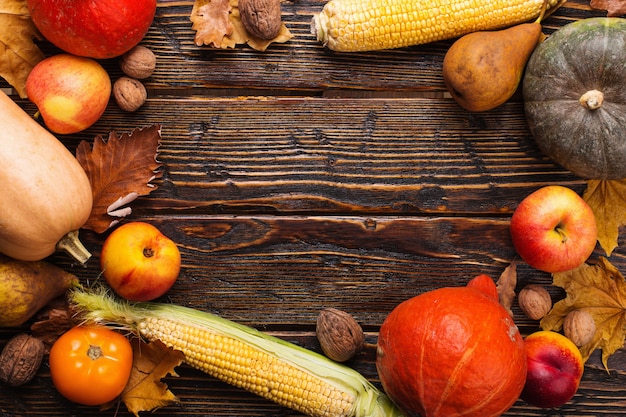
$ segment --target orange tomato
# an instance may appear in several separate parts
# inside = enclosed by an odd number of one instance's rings
[[[103,327],[93,326],[77,326],[62,335],[52,346],[49,357],[50,370],[53,383],[58,391],[65,397],[74,402],[85,405],[101,405],[111,401],[121,394],[128,381],[132,367],[133,355],[131,344],[126,337],[112,330]]]

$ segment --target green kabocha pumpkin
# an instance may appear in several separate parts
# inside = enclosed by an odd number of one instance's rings
[[[526,115],[530,129],[541,151],[556,162],[576,175],[586,179],[626,179],[626,19],[598,17],[580,20],[562,27],[536,48],[528,62],[523,82],[523,94]]]

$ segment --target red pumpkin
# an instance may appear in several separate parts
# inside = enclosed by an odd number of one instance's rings
[[[476,278],[466,287],[447,287],[421,294],[398,305],[388,316],[381,327],[378,342],[376,366],[384,389],[390,398],[409,416],[434,417],[496,417],[508,410],[518,398],[525,384],[527,359],[523,340],[510,315],[498,302],[495,284],[491,278],[483,275]]]
[[[99,59],[104,59],[120,56],[135,46],[142,40],[152,23],[156,10],[156,0],[28,0],[27,2],[32,21],[45,38],[59,48],[71,54]]]

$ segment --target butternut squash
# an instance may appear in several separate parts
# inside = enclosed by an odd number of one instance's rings
[[[16,259],[27,261],[40,260],[61,249],[66,251],[81,263],[85,263],[91,255],[78,239],[78,230],[87,220],[91,211],[93,199],[90,183],[86,173],[71,152],[54,136],[40,125],[4,93],[0,91],[0,199],[0,252]]]

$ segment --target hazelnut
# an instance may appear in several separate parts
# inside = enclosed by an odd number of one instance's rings
[[[247,31],[255,37],[265,40],[270,40],[276,37],[279,33],[282,25],[281,8],[281,0],[239,0],[238,6],[240,14],[241,21]]]
[[[578,309],[572,311],[566,315],[563,324],[563,334],[567,337],[575,344],[580,347],[585,345],[591,341],[595,335],[596,327],[595,322],[591,314],[583,310]]]
[[[518,295],[518,303],[521,309],[527,317],[533,320],[539,320],[545,316],[549,312],[552,307],[552,300],[547,290],[543,286],[535,284],[530,284],[523,288]]]
[[[122,77],[115,81],[113,88],[113,95],[116,102],[121,109],[129,112],[133,112],[140,108],[145,102],[147,98],[147,92],[145,87],[139,80],[129,77]]]
[[[364,343],[364,336],[362,328],[354,318],[349,314],[343,311],[332,308],[326,308],[321,311],[317,319],[316,334],[322,350],[327,357],[336,361],[341,362],[351,359],[362,347]]]
[[[0,380],[5,383],[11,386],[19,386],[30,382],[36,374],[42,362],[45,350],[44,343],[39,339],[26,334],[20,334],[13,337],[5,346],[0,354]]]
[[[141,80],[150,77],[153,73],[156,66],[156,56],[151,50],[146,47],[138,45],[133,48],[124,54],[122,56],[120,60],[120,68],[127,76]]]

